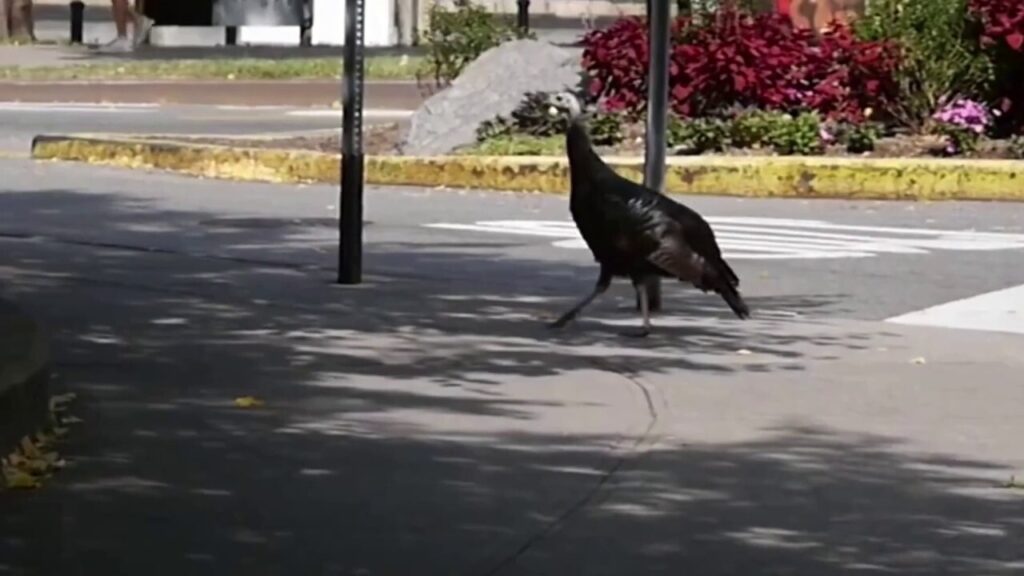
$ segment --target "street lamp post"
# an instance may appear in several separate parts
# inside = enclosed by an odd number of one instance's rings
[[[649,68],[644,185],[664,193],[664,185],[666,165],[669,59],[671,22],[669,0],[647,0],[649,47]],[[650,309],[656,311],[661,309],[661,281],[656,277],[648,281],[645,287]],[[641,305],[637,296],[637,307]]]
[[[517,14],[517,27],[524,33],[529,32],[529,12],[530,0],[517,0],[518,7]]]
[[[365,0],[346,0],[343,78],[342,172],[339,205],[339,249],[338,284],[359,284],[362,280],[362,246],[364,167],[362,116],[363,112],[364,72],[364,22]]]
[[[86,4],[81,0],[73,0],[70,4],[70,42],[73,44],[83,44],[84,13]],[[2,25],[6,25],[5,21]]]

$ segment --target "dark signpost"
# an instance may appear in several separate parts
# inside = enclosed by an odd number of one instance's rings
[[[664,193],[664,185],[666,165],[669,61],[671,21],[669,0],[647,0],[649,44],[649,68],[644,185]],[[650,310],[656,311],[661,309],[661,284],[659,279],[654,279],[646,285]],[[639,307],[639,296],[636,305]]]
[[[339,205],[339,249],[338,284],[360,284],[362,279],[362,248],[364,164],[362,119],[363,109],[364,79],[364,22],[365,0],[346,0],[343,81],[342,172]]]
[[[84,15],[85,5],[82,0],[75,0],[70,3],[70,40],[72,44],[82,44],[83,38]]]
[[[524,33],[529,32],[529,14],[530,0],[517,0],[518,9],[517,10],[517,27]]]

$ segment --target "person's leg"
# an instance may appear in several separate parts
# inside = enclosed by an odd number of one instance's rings
[[[118,38],[122,38],[127,39],[127,28],[129,19],[132,13],[128,0],[112,0],[112,7],[113,17]]]
[[[150,31],[153,24],[152,20],[136,12],[132,6],[130,0],[111,0],[113,17],[117,34],[117,38],[105,46],[102,50],[114,52],[121,52],[130,51],[136,46],[144,42]],[[128,34],[128,27],[130,21],[133,29],[133,38],[129,39]]]
[[[139,46],[147,40],[153,26],[155,22],[144,14],[144,0],[135,0],[135,7],[128,6],[129,13],[132,18],[133,26],[133,42],[135,46]],[[129,0],[123,0],[127,4]]]

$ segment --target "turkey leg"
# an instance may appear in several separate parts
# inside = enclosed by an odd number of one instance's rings
[[[611,275],[602,268],[600,276],[592,292],[584,298],[571,309],[554,322],[548,325],[552,328],[560,328],[566,325],[570,321],[575,319],[583,309],[591,303],[595,298],[603,293],[609,288],[611,281]]]
[[[649,285],[645,278],[634,278],[633,284],[636,291],[643,322],[641,329],[635,332],[627,332],[622,335],[626,336],[641,338],[646,337],[650,334],[651,328],[648,289]]]

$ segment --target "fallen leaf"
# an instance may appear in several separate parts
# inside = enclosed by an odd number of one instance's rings
[[[35,489],[40,487],[41,483],[37,478],[18,469],[10,466],[4,466],[3,470],[4,484],[9,489]]]
[[[19,447],[20,447],[23,455],[29,458],[42,458],[42,453],[38,449],[29,436],[23,437]]]
[[[244,397],[239,397],[234,400],[235,405],[242,408],[249,408],[263,406],[265,403],[261,400],[258,399],[251,396],[246,396]]]
[[[55,443],[57,439],[50,433],[46,432],[39,432],[36,436],[36,446],[40,448],[44,448],[49,446]]]
[[[66,410],[73,401],[77,399],[77,395],[74,393],[61,394],[63,395],[52,396],[49,401],[49,405],[50,411],[55,413]]]
[[[73,392],[57,395],[51,397],[51,401],[59,403],[68,403],[72,402],[77,399],[77,394]]]
[[[36,476],[41,476],[49,474],[54,468],[59,469],[65,467],[65,462],[54,453],[43,458],[26,458],[19,455],[12,455],[8,459],[11,466],[23,472]]]

